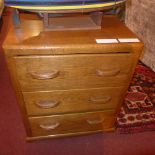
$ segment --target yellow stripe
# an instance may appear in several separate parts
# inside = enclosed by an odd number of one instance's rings
[[[111,2],[104,4],[95,4],[89,5],[75,6],[49,6],[45,7],[35,6],[9,6],[11,7],[19,9],[35,10],[60,10],[75,9],[90,9],[95,8],[106,7],[111,6],[117,4],[119,4],[125,1],[121,1],[119,2]]]

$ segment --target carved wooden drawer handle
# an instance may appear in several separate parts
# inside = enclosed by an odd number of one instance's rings
[[[39,101],[34,103],[38,106],[38,107],[48,109],[48,108],[52,108],[58,106],[60,102],[58,101],[50,100],[47,100],[43,101]]]
[[[32,78],[40,80],[44,80],[56,78],[59,74],[59,71],[58,70],[54,70],[50,72],[31,72],[30,74]]]
[[[60,124],[59,122],[55,122],[51,124],[50,123],[48,124],[40,124],[40,128],[41,128],[45,130],[53,130],[57,128]]]
[[[93,119],[95,120],[91,119],[89,119],[88,118],[87,123],[91,125],[99,124],[104,122],[104,119]]]
[[[120,73],[120,69],[115,69],[106,71],[98,69],[96,71],[96,75],[99,76],[103,77],[106,76],[115,76],[119,74]]]
[[[93,103],[104,104],[110,101],[111,100],[111,96],[104,96],[100,98],[91,97],[90,100],[90,102]]]

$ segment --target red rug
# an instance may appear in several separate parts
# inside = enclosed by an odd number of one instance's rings
[[[135,74],[134,75],[130,86],[125,98],[125,100],[120,112],[118,115],[116,124],[117,130],[120,133],[134,133],[151,130],[155,130],[155,73],[150,69],[141,63],[139,63],[136,68]]]

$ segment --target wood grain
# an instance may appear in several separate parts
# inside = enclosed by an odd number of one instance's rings
[[[108,88],[97,88],[91,89],[71,90],[50,91],[48,92],[25,92],[23,93],[25,104],[27,109],[28,115],[33,116],[57,114],[71,113],[75,112],[79,112],[94,111],[99,110],[114,109],[119,105],[120,101],[124,94],[124,87],[117,87],[113,88],[106,87]],[[50,102],[48,103],[54,102],[58,103],[55,107],[44,108],[44,104],[46,104],[46,102]],[[37,105],[38,102],[42,102],[42,107],[41,107]]]
[[[36,19],[36,17],[32,17],[31,19],[28,19],[29,15],[25,16],[24,14],[24,19],[21,15],[21,25],[18,29],[14,29],[14,27],[10,26],[9,34],[6,38],[3,46],[6,52],[10,55],[48,55],[53,55],[64,54],[62,55],[71,54],[86,53],[90,54],[90,53],[94,54],[101,53],[108,53],[131,52],[136,52],[137,48],[143,45],[142,42],[136,43],[129,43],[121,44],[123,43],[113,44],[97,44],[95,39],[128,38],[137,38],[137,36],[133,33],[122,23],[114,16],[103,16],[102,29],[100,30],[96,30],[74,31],[53,31],[47,32],[43,31],[43,26],[42,21]]]
[[[111,111],[107,111],[107,112],[82,113],[76,114],[58,115],[47,116],[41,117],[31,117],[29,118],[33,136],[50,135],[62,134],[67,133],[74,133],[99,130],[104,130],[104,129],[113,127],[114,119],[115,121],[114,116],[115,112]],[[51,125],[52,126],[53,126],[57,123],[59,123],[59,125],[52,129]],[[94,123],[89,123],[89,121],[91,121]],[[50,128],[51,126],[51,130]]]
[[[143,47],[143,43],[123,43],[101,44],[96,44],[96,39],[138,38],[128,28],[115,17],[110,16],[108,17],[103,17],[102,30],[69,31],[54,31],[48,32],[43,31],[42,22],[37,19],[21,17],[21,26],[15,30],[12,25],[3,45],[4,50],[13,85],[22,115],[24,124],[26,129],[27,139],[31,140],[67,136],[80,135],[105,131],[111,131],[114,127],[114,122],[116,118],[116,115],[119,110],[132,77]]]
[[[92,54],[86,55],[76,55],[46,56],[24,56],[14,57],[17,68],[17,77],[20,83],[22,91],[41,91],[67,89],[77,89],[90,88],[108,86],[121,86],[126,84],[128,75],[129,75],[132,67],[132,54],[120,54],[100,54],[90,55]],[[38,77],[46,74],[50,74],[55,71],[59,71],[59,75],[54,78],[48,78],[41,81],[39,77],[35,78],[31,74],[38,74]],[[99,74],[100,71],[100,76]]]

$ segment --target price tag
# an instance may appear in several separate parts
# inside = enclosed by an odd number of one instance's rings
[[[99,43],[118,43],[118,40],[116,39],[96,39],[96,42]]]
[[[136,42],[134,43],[139,42],[141,41],[137,38],[122,38],[124,39],[119,39],[117,40],[121,43],[127,43]]]

